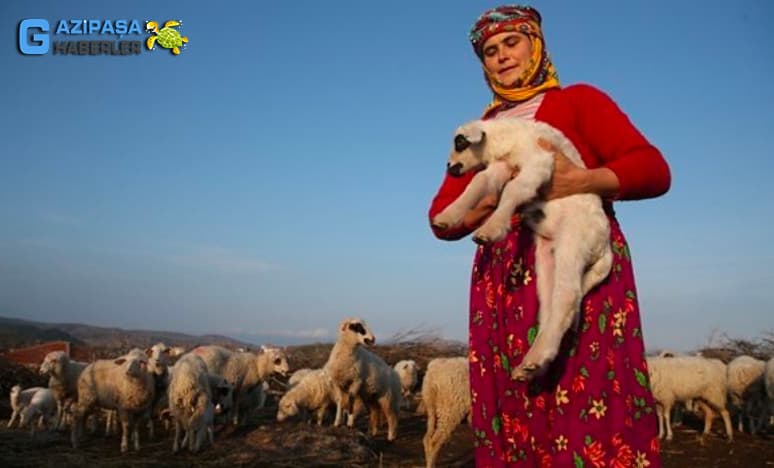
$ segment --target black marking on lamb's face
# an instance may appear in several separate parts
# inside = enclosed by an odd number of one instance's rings
[[[348,325],[348,329],[358,334],[362,335],[366,335],[366,331],[362,324],[360,323],[351,323]]]
[[[464,135],[459,134],[455,136],[454,141],[455,147],[455,151],[460,152],[464,151],[465,149],[469,147],[471,143]]]
[[[447,165],[447,171],[450,176],[455,177],[460,177],[462,174],[463,164],[461,163],[456,163],[452,165],[448,164]]]
[[[276,365],[280,365],[282,361],[281,358],[277,357],[279,358],[275,358],[273,362],[275,366]]]

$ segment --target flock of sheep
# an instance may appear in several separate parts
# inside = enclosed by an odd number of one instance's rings
[[[85,424],[95,431],[96,415],[104,415],[106,435],[114,432],[118,421],[121,429],[121,451],[140,450],[140,430],[147,427],[149,438],[154,437],[154,420],[174,424],[173,453],[185,448],[196,453],[208,442],[212,444],[216,417],[238,425],[247,413],[264,405],[269,387],[268,382],[276,375],[289,378],[278,404],[276,419],[279,423],[293,416],[314,415],[318,425],[323,425],[328,409],[336,409],[332,425],[353,427],[358,416],[366,410],[370,435],[376,435],[382,422],[387,422],[387,441],[394,441],[397,435],[399,410],[406,405],[418,383],[418,367],[414,360],[400,361],[392,367],[368,348],[376,341],[364,319],[350,318],[340,322],[337,341],[322,369],[298,369],[291,375],[286,353],[281,348],[263,347],[258,352],[232,351],[220,346],[200,346],[188,351],[159,343],[146,350],[134,349],[119,357],[86,363],[71,361],[65,352],[49,352],[40,367],[40,372],[49,375],[49,387],[13,388],[10,395],[12,414],[7,427],[29,427],[33,438],[37,429],[70,427],[72,447],[79,448]],[[433,466],[439,450],[470,409],[467,357],[436,358],[429,363],[422,386],[422,404],[428,420],[424,444],[428,466]]]
[[[29,426],[33,438],[36,428],[70,426],[72,447],[78,448],[84,426],[100,409],[106,417],[106,434],[114,431],[116,418],[121,424],[121,452],[127,452],[131,440],[135,450],[140,450],[139,431],[145,425],[152,439],[155,418],[174,424],[173,452],[186,447],[192,452],[198,452],[206,442],[212,443],[216,416],[238,425],[253,408],[263,407],[269,387],[268,382],[275,375],[289,377],[278,403],[276,418],[279,423],[293,416],[313,417],[318,425],[323,425],[329,409],[336,408],[332,425],[353,427],[358,416],[367,410],[369,433],[375,437],[383,420],[387,424],[387,441],[395,440],[398,428],[398,414],[418,384],[419,366],[412,360],[401,361],[391,367],[379,356],[369,349],[376,339],[364,320],[351,317],[340,322],[337,339],[324,366],[319,369],[299,369],[291,374],[286,353],[280,348],[264,347],[258,352],[234,351],[218,346],[200,346],[188,352],[159,343],[146,350],[134,349],[118,358],[96,361],[89,364],[71,361],[64,352],[49,352],[40,368],[41,373],[50,374],[49,387],[13,388],[10,397],[13,413],[7,427]],[[709,432],[712,420],[717,415],[722,416],[729,441],[733,438],[729,409],[739,415],[739,432],[745,427],[753,434],[774,420],[774,358],[766,362],[747,356],[738,357],[727,365],[716,359],[665,352],[658,356],[647,358],[651,384],[659,418],[659,436],[672,440],[670,413],[680,402],[690,411],[703,412],[705,419],[704,435]],[[421,387],[421,402],[416,412],[427,414],[427,429],[423,441],[427,467],[435,466],[440,449],[460,422],[471,412],[467,356],[432,359],[428,364]]]
[[[703,436],[709,433],[713,419],[718,415],[722,416],[728,441],[733,441],[732,412],[737,415],[739,432],[743,432],[746,428],[752,435],[774,423],[774,357],[766,361],[744,355],[737,357],[726,364],[718,359],[707,358],[700,355],[691,356],[665,351],[658,356],[647,358],[651,388],[656,401],[659,424],[659,437],[672,441],[671,414],[677,404],[682,404],[686,410],[703,413],[705,422]]]

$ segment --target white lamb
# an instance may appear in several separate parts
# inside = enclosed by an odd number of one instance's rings
[[[305,373],[303,377],[283,395],[278,404],[277,421],[281,422],[290,417],[306,411],[314,412],[318,426],[322,425],[326,410],[331,405],[335,403],[337,397],[337,393],[331,377],[325,369],[316,369]]]
[[[756,380],[761,379],[765,372],[766,362],[746,355],[735,358],[729,362],[727,367],[728,385],[728,392],[730,399],[730,403],[732,407],[738,415],[738,431],[743,433],[744,419],[747,418],[750,426],[756,425],[753,421],[759,414],[750,414],[745,411],[748,402],[746,400],[754,398],[761,399],[761,393],[752,390],[748,392],[748,389]],[[750,401],[749,408],[751,409],[756,408],[755,401]]]
[[[122,429],[121,452],[127,452],[129,445],[129,434],[133,437],[135,450],[140,450],[138,421],[149,414],[155,395],[155,382],[148,368],[147,356],[143,352],[128,354],[112,360],[98,360],[86,366],[78,381],[78,400],[73,409],[73,419],[71,439],[73,447],[78,449],[84,418],[97,407],[116,410]]]
[[[173,452],[177,452],[180,446],[181,430],[185,431],[185,438],[183,444],[188,443],[188,447],[191,452],[198,452],[204,440],[211,432],[214,416],[214,400],[218,398],[218,393],[222,390],[213,386],[204,361],[198,355],[188,354],[180,358],[177,363],[168,388],[169,408],[175,424],[175,432],[173,446]],[[230,384],[225,391],[230,393]]]
[[[692,356],[676,356],[667,358],[651,357],[646,358],[649,372],[651,389],[657,405],[657,413],[659,425],[659,438],[663,438],[666,430],[666,439],[671,441],[673,436],[670,418],[671,410],[675,403],[696,400],[700,401],[705,408],[705,423],[703,435],[709,434],[714,411],[722,416],[729,441],[733,440],[733,433],[729,413],[726,408],[727,398],[727,373],[726,366],[721,360]]]
[[[401,360],[395,364],[394,368],[399,376],[404,397],[408,397],[417,384],[418,378],[418,371],[419,369],[417,363],[413,360]]]
[[[61,429],[64,423],[65,408],[74,401],[77,400],[77,385],[78,379],[82,371],[89,364],[76,361],[71,361],[66,353],[61,351],[49,352],[45,357],[40,367],[40,374],[50,374],[50,378],[48,386],[52,390],[57,403],[56,428]]]
[[[352,427],[358,412],[357,397],[369,410],[369,428],[372,436],[377,433],[381,413],[385,416],[388,426],[387,441],[394,440],[397,432],[399,407],[401,398],[401,387],[398,375],[382,358],[364,348],[373,344],[376,340],[363,319],[349,318],[341,321],[336,342],[323,369],[330,375],[337,389],[338,395],[335,426],[340,425],[343,411],[348,411],[348,426]]]
[[[297,370],[292,373],[288,380],[288,387],[292,387],[298,384],[305,376],[314,371],[313,369],[307,368],[303,368]]]
[[[18,422],[22,412],[30,403],[31,400],[35,393],[44,388],[42,387],[32,387],[23,390],[20,385],[16,385],[11,388],[9,401],[12,411],[11,417],[7,425],[8,428],[13,428],[14,423]]]
[[[454,358],[436,358],[429,362],[422,386],[422,400],[427,416],[427,430],[423,442],[427,468],[435,466],[441,447],[447,442],[454,430],[467,414],[470,419],[471,400],[469,386],[469,365],[467,357],[458,357]]]
[[[31,437],[35,437],[35,430],[36,426],[43,429],[49,429],[51,421],[55,422],[57,410],[57,403],[52,390],[43,388],[33,394],[28,405],[21,411],[21,415],[19,427],[22,428],[29,424]]]
[[[606,278],[611,268],[613,258],[609,240],[610,226],[599,196],[592,194],[578,194],[548,201],[541,200],[539,190],[550,181],[553,173],[554,155],[540,139],[564,153],[576,166],[585,167],[580,155],[570,141],[558,130],[544,123],[523,119],[509,118],[468,122],[456,130],[452,149],[447,167],[450,175],[457,176],[484,167],[472,179],[461,196],[433,219],[432,224],[437,229],[444,230],[461,224],[464,217],[485,195],[502,192],[497,208],[489,218],[474,234],[473,239],[480,244],[501,241],[509,230],[512,216],[519,208],[522,219],[536,234],[535,260],[539,303],[539,331],[533,344],[521,363],[512,370],[512,378],[519,380],[528,380],[543,373],[556,356],[564,334],[579,318],[581,301],[587,292]],[[517,176],[510,180],[514,168],[520,169]]]
[[[274,374],[286,375],[289,370],[286,353],[281,348],[263,348],[258,355],[248,352],[233,352],[225,348],[213,345],[197,347],[191,353],[197,355],[203,359],[209,373],[221,376],[234,386],[234,401],[238,403],[233,405],[231,414],[234,425],[239,425],[239,403],[243,401],[251,390]]]

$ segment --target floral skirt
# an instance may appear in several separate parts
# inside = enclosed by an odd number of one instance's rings
[[[512,466],[569,467],[659,467],[660,463],[655,406],[649,386],[643,339],[632,267],[626,241],[615,219],[611,218],[611,237],[614,261],[610,276],[583,299],[579,329],[567,332],[558,356],[545,375],[527,384],[510,379],[510,369],[520,363],[536,334],[538,304],[534,263],[535,250],[531,230],[519,226],[500,243],[479,247],[475,257],[471,287],[469,349],[472,402],[472,424],[475,436],[475,460],[478,467]]]

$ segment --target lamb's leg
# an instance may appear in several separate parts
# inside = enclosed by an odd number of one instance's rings
[[[553,157],[533,157],[521,168],[517,176],[505,183],[497,208],[482,226],[478,228],[474,234],[473,240],[480,244],[486,244],[502,240],[510,229],[511,219],[517,208],[536,198],[541,187],[551,178],[553,167]],[[499,171],[504,170],[500,166]]]
[[[658,432],[658,439],[663,439],[664,435],[664,418],[663,409],[661,405],[657,404],[656,408],[658,424],[659,431]]]
[[[582,295],[584,296],[592,289],[599,284],[609,275],[613,262],[613,253],[608,246],[600,258],[590,266],[588,270],[584,273],[582,281]]]
[[[387,422],[388,430],[387,440],[392,441],[396,438],[398,422],[397,410],[396,405],[394,405],[391,397],[384,396],[379,400],[379,404],[381,412],[384,415]]]
[[[673,434],[671,424],[671,415],[672,405],[673,404],[669,403],[664,406],[663,413],[665,421],[664,424],[666,428],[667,434],[666,440],[671,441],[673,437]]]
[[[7,428],[12,428],[12,427],[19,417],[19,411],[15,408],[12,413],[11,417],[7,425]]]
[[[511,172],[506,163],[502,162],[496,162],[491,164],[485,169],[477,173],[471,180],[461,195],[441,212],[433,218],[432,225],[436,228],[442,230],[457,226],[462,223],[464,216],[486,195],[490,193],[498,193],[507,180]]]
[[[574,247],[578,242],[563,242],[559,237],[555,239],[554,258],[554,282],[551,301],[552,308],[546,322],[541,324],[535,340],[519,366],[512,371],[512,378],[525,381],[543,373],[556,356],[559,350],[563,337],[574,321],[579,311],[581,299],[581,279],[585,265],[579,261],[581,257]]]
[[[351,410],[348,415],[347,422],[347,427],[353,428],[357,417],[365,408],[364,403],[360,397],[355,397],[350,400],[351,402]]]
[[[548,319],[551,309],[551,303],[554,280],[554,270],[553,243],[551,240],[538,236],[536,240],[535,263],[536,283],[539,302],[538,319],[539,326],[542,327],[548,323]]]
[[[440,412],[435,431],[431,437],[428,444],[430,448],[426,456],[426,462],[428,467],[434,467],[437,460],[439,451],[442,447],[450,438],[455,428],[461,422],[461,418],[453,417],[450,411]]]

